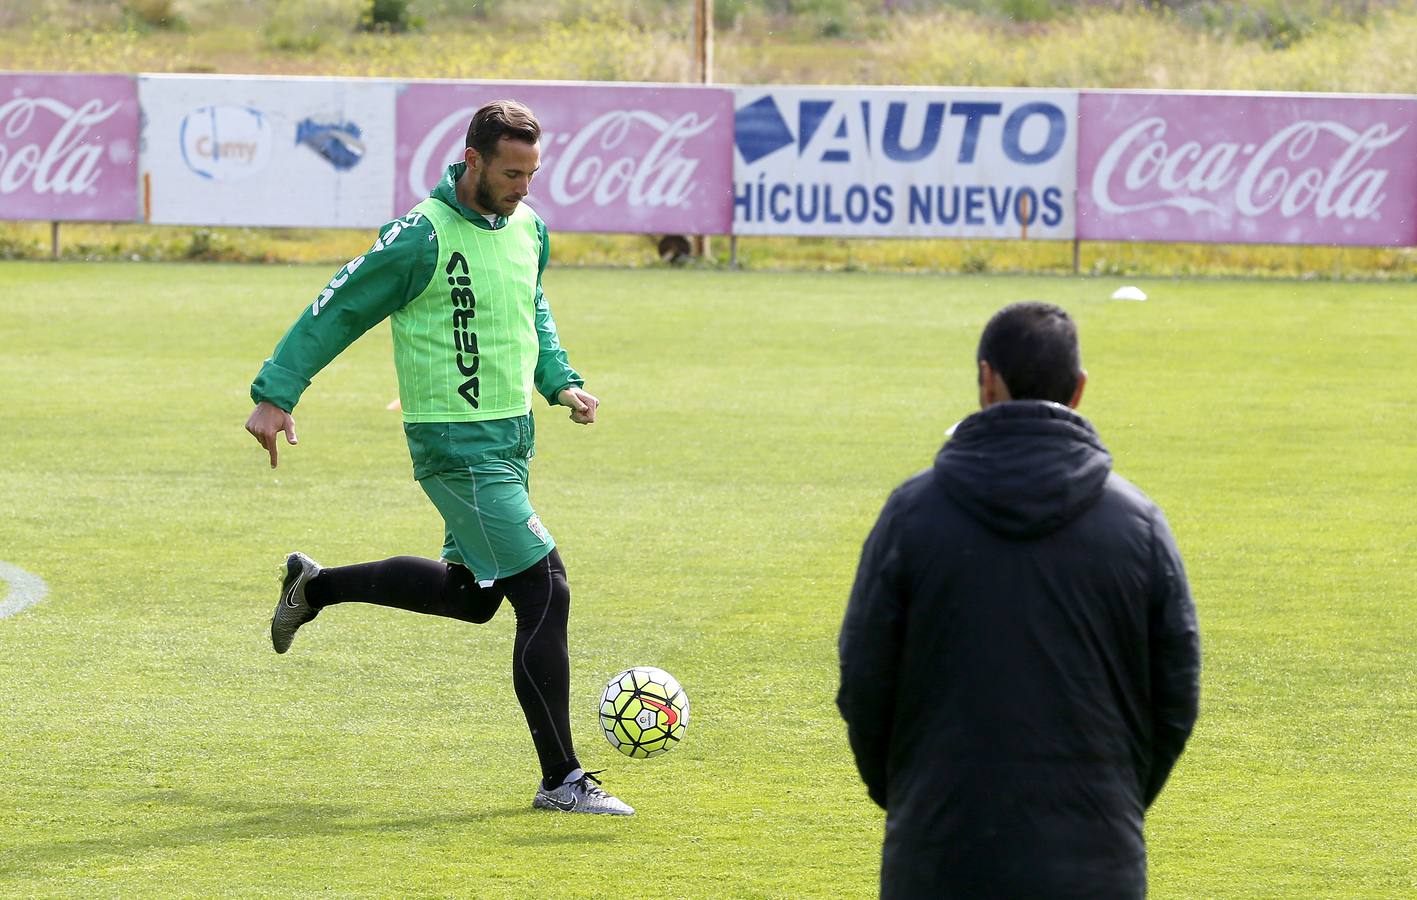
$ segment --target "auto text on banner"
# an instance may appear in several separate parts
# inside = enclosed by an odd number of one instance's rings
[[[0,73],[0,219],[29,219],[63,221],[130,221],[138,217],[137,192],[139,108],[135,78],[125,75]]]
[[[375,227],[393,218],[394,83],[376,80],[144,75],[138,82],[144,117],[141,158],[146,216],[154,223],[179,224],[307,227]]]
[[[528,105],[542,126],[541,167],[533,181],[528,202],[552,229],[571,231],[701,234],[728,234],[732,224],[732,93],[723,89],[667,86],[624,86],[605,84],[430,82],[404,84],[397,100],[398,136],[395,206],[404,211],[424,199],[451,163],[463,160],[468,125],[475,110],[494,100],[513,99]]]
[[[1085,239],[1393,246],[1417,245],[1417,98],[1314,95],[1165,94],[1142,92],[1085,92],[1080,101],[1082,121],[1079,149],[1079,236]]]
[[[1071,239],[1074,235],[1077,93],[1073,91],[796,87],[757,87],[736,89],[734,232],[745,235]]]

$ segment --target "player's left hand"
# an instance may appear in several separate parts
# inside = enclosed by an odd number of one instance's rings
[[[558,395],[558,401],[572,410],[570,416],[571,420],[580,424],[591,424],[595,422],[597,410],[599,402],[597,398],[578,387],[573,386],[563,389]]]

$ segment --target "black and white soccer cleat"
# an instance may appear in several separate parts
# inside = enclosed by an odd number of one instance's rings
[[[582,772],[578,777],[568,780],[552,791],[539,785],[533,804],[535,808],[572,813],[604,814],[625,816],[634,815],[635,810],[601,788],[599,780],[594,777],[598,772]]]
[[[305,594],[307,583],[323,570],[320,565],[300,552],[293,552],[287,557],[280,595],[271,620],[271,641],[276,653],[284,653],[289,649],[296,631],[304,624],[316,617],[318,610],[310,606]]]

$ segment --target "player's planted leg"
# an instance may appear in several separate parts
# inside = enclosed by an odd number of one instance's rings
[[[516,613],[517,623],[513,660],[513,684],[532,736],[544,776],[532,803],[538,808],[572,812],[632,815],[634,810],[597,786],[599,782],[581,768],[573,748],[569,719],[569,658],[567,638],[570,597],[564,565],[555,549],[529,569],[497,583],[503,586]]]

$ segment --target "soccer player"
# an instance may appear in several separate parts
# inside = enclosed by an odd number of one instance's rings
[[[277,464],[278,434],[297,444],[292,410],[316,373],[372,326],[390,317],[403,420],[416,479],[445,521],[445,541],[439,561],[408,556],[325,569],[299,551],[289,555],[270,631],[275,652],[286,653],[298,629],[332,604],[360,601],[475,623],[487,623],[507,598],[517,617],[512,680],[538,756],[542,777],[532,804],[539,809],[632,816],[634,810],[600,788],[596,773],[584,771],[573,748],[569,722],[568,588],[563,560],[528,499],[528,463],[534,453],[533,392],[570,410],[570,419],[586,426],[596,421],[598,402],[568,362],[540,284],[549,253],[547,227],[524,201],[540,160],[540,125],[526,106],[501,100],[478,109],[468,127],[464,161],[451,166],[429,197],[384,228],[369,251],[343,266],[281,339],[250,387],[256,405],[245,426]]]
[[[868,795],[887,810],[880,892],[883,898],[1140,899],[1147,893],[1143,812],[1157,798],[1197,719],[1200,659],[1195,611],[1177,547],[1160,508],[1118,474],[1091,423],[1075,412],[1085,384],[1075,324],[1063,309],[1042,302],[1004,307],[985,327],[976,357],[981,411],[960,422],[930,468],[892,493],[865,545],[840,636],[841,681],[838,702]]]

